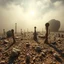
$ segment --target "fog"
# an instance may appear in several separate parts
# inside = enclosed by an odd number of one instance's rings
[[[15,23],[17,23],[17,28],[19,33],[20,31],[20,29],[27,31],[28,28],[29,31],[33,31],[34,26],[36,26],[38,31],[46,30],[45,29],[45,23],[51,20],[51,19],[55,19],[60,21],[61,23],[61,25],[60,30],[64,30],[63,26],[64,28],[64,0],[59,1],[61,0],[31,0],[33,1],[27,0],[28,1],[24,0],[0,0],[0,32],[2,32],[4,28],[6,31],[12,29],[13,28],[14,30],[15,26]]]

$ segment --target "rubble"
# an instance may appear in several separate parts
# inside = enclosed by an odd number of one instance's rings
[[[28,33],[25,38],[23,35],[23,38],[21,38],[21,35],[17,35],[19,38],[18,39],[14,38],[13,39],[15,39],[16,42],[12,45],[10,46],[12,47],[9,47],[6,51],[5,48],[6,48],[5,44],[2,44],[4,40],[6,42],[7,46],[7,47],[11,45],[9,44],[11,44],[15,41],[12,42],[11,40],[12,40],[12,36],[11,38],[7,38],[3,40],[0,40],[0,64],[62,64],[64,60],[63,57],[64,54],[62,54],[62,55],[61,57],[61,53],[60,53],[56,50],[61,50],[59,51],[63,53],[64,52],[64,46],[63,48],[64,42],[64,40],[62,41],[61,38],[59,38],[62,42],[61,41],[61,45],[59,44],[57,38],[59,37],[56,37],[56,41],[52,41],[52,42],[47,44],[43,42],[46,40],[44,39],[37,38],[39,39],[37,40],[41,43],[36,43],[38,42],[33,40],[35,39],[31,38],[33,39],[29,38],[28,40],[28,36],[29,34],[29,37],[33,37],[33,36],[33,33],[29,33],[31,34]],[[50,38],[52,37],[51,35]],[[24,39],[22,40],[20,39]],[[57,43],[58,45],[56,45]]]

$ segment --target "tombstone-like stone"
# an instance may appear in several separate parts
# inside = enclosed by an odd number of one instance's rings
[[[36,27],[34,27],[34,40],[37,41],[37,36]]]
[[[11,32],[12,32],[13,43],[17,42],[15,40],[14,34],[14,30],[12,28]]]
[[[47,23],[45,24],[46,28],[46,34],[45,37],[46,35],[45,43],[48,43],[48,33],[49,23]]]

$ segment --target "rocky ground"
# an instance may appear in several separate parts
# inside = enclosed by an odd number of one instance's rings
[[[29,59],[30,62],[28,63],[33,64],[64,64],[64,38],[63,37],[59,37],[56,35],[55,34],[55,33],[49,35],[48,43],[44,43],[45,39],[46,38],[39,38],[38,36],[38,41],[34,41],[33,38],[33,33],[26,33],[28,34],[20,35],[16,35],[16,38],[15,36],[16,43],[15,43],[12,45],[11,45],[13,42],[12,38],[8,38],[0,40],[0,64],[27,64],[26,60],[28,55]]]

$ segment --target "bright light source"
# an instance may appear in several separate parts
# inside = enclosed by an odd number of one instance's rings
[[[30,12],[29,10],[29,14],[32,16],[36,15],[35,14],[35,11],[31,10]]]

